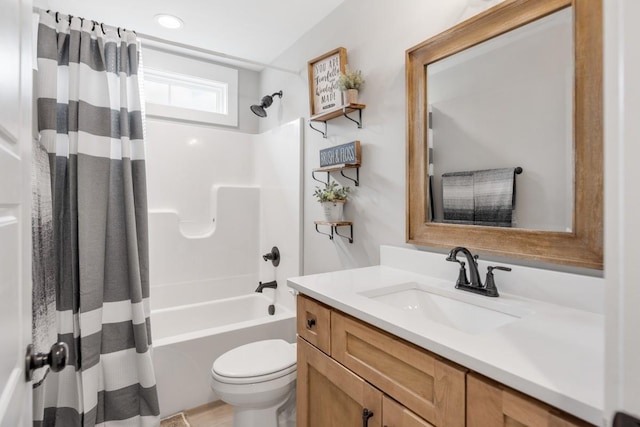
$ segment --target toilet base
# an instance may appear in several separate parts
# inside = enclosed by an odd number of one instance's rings
[[[234,420],[233,427],[253,427],[257,426],[264,427],[295,427],[295,400],[296,392],[295,386],[288,396],[280,404],[264,408],[253,408],[234,406]]]
[[[234,427],[248,427],[252,426],[273,427],[278,427],[276,412],[277,408],[273,407],[262,409],[254,409],[238,407],[234,407]]]

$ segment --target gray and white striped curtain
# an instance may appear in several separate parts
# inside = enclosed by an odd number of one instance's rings
[[[159,409],[151,355],[147,218],[143,125],[140,90],[138,85],[139,49],[135,33],[107,29],[104,35],[100,25],[88,20],[41,12],[38,31],[36,92],[40,143],[49,154],[53,211],[53,246],[55,270],[57,338],[67,343],[70,350],[70,365],[59,373],[49,372],[45,379],[34,386],[34,426],[158,426]]]

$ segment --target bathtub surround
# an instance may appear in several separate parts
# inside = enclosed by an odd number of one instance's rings
[[[138,82],[138,49],[134,32],[109,30],[106,34],[89,20],[41,12],[38,33],[38,69],[36,87],[40,141],[50,155],[54,214],[57,219],[53,231],[56,247],[57,325],[58,339],[70,346],[69,363],[60,373],[49,373],[46,379],[34,392],[34,425],[92,425],[124,421],[146,426],[158,425],[159,411],[150,347],[147,221],[143,120]]]
[[[147,124],[148,135],[147,160],[149,190],[150,266],[152,294],[152,309],[245,295],[254,291],[259,282],[277,281],[284,284],[288,277],[301,274],[302,247],[301,226],[301,158],[302,154],[301,121],[297,119],[262,134],[255,135],[151,118]],[[278,268],[263,261],[262,255],[270,251],[276,245],[282,254]],[[283,287],[271,295],[281,304],[293,309],[293,299]],[[190,292],[178,292],[183,285]]]

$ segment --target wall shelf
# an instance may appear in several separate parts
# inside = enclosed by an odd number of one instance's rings
[[[315,225],[316,232],[328,236],[330,240],[334,240],[334,234],[349,240],[349,243],[353,243],[353,223],[349,221],[339,221],[335,222],[321,221],[314,221]],[[338,232],[338,227],[349,227],[350,231],[350,236],[343,235]],[[319,225],[326,226],[330,227],[330,233],[321,232],[318,227]]]
[[[362,110],[367,106],[364,104],[357,104],[352,103],[321,113],[311,116],[309,120],[309,127],[314,130],[322,134],[323,138],[327,138],[327,122],[332,119],[343,116],[355,123],[359,129],[362,128]],[[324,131],[313,126],[311,122],[319,122],[324,123]],[[352,113],[358,111],[358,119],[356,120],[348,115]]]
[[[343,177],[353,181],[356,187],[359,186],[359,172],[360,164],[342,164],[317,168],[312,170],[312,178],[317,181],[328,185],[330,180],[330,173],[336,171],[340,171],[340,173]],[[348,169],[356,169],[356,177],[355,179],[344,174],[344,170]],[[315,176],[315,173],[321,173],[326,172],[327,174],[326,181],[319,179]]]

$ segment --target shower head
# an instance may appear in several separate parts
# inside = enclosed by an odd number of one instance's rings
[[[267,117],[266,107],[267,108],[272,105],[273,101],[273,97],[277,95],[282,98],[283,93],[281,89],[280,91],[275,93],[271,95],[267,95],[262,98],[260,105],[253,105],[250,107],[251,111],[259,117]]]

